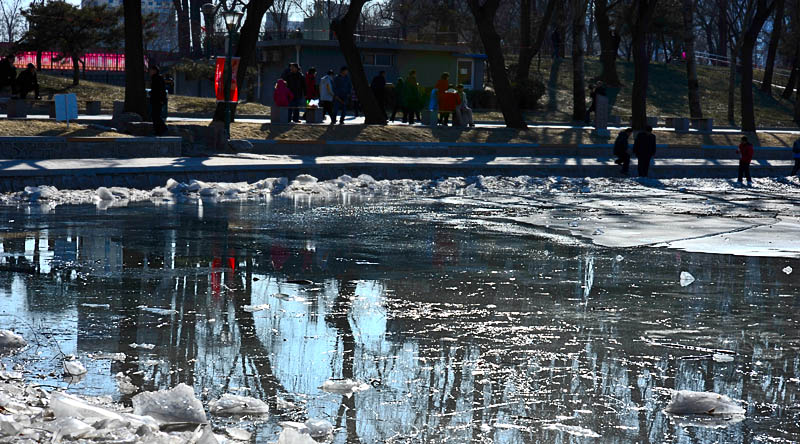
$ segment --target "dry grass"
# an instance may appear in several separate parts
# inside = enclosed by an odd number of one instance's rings
[[[346,141],[483,143],[515,143],[570,144],[612,143],[609,139],[596,137],[591,130],[573,129],[554,129],[532,128],[524,131],[504,128],[483,129],[437,128],[426,127],[349,125],[343,126],[315,125],[273,125],[237,122],[232,125],[232,138],[242,139],[292,141],[340,140]],[[710,134],[663,132],[656,132],[658,143],[678,145],[737,145],[741,135],[736,133]],[[796,137],[788,134],[759,133],[755,144],[763,146],[791,146]],[[189,123],[175,125],[185,131],[200,131],[200,125]]]
[[[130,137],[129,135],[113,132],[105,131],[101,129],[75,123],[70,123],[68,130],[66,123],[53,121],[31,120],[0,120],[0,136],[7,137],[37,136],[78,137]]]
[[[71,78],[67,78],[40,74],[39,79],[42,98],[52,98],[53,94],[70,93],[76,94],[79,102],[90,100],[99,100],[103,110],[110,113],[113,108],[113,101],[124,101],[124,88],[106,84],[82,80],[78,86],[73,86]],[[211,98],[203,98],[174,95],[169,96],[169,113],[194,114],[211,116],[216,108],[216,101]],[[255,103],[240,103],[238,107],[238,112],[243,114],[264,115],[269,114],[269,108],[263,105]]]

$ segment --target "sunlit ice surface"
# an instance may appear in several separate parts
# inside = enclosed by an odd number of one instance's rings
[[[365,199],[189,201],[165,206],[146,201],[100,210],[94,205],[63,205],[38,212],[34,205],[0,207],[2,254],[0,261],[0,326],[23,334],[31,345],[19,355],[1,358],[5,367],[24,362],[29,381],[81,395],[107,396],[129,406],[131,394],[121,394],[113,375],[123,371],[141,391],[170,388],[182,382],[193,387],[204,404],[226,392],[267,400],[271,413],[267,418],[244,421],[210,417],[215,429],[233,425],[253,431],[255,442],[276,441],[282,420],[328,419],[335,426],[335,443],[424,442],[531,443],[593,442],[632,443],[796,442],[800,437],[800,280],[798,259],[714,255],[645,247],[602,247],[557,234],[547,236],[486,210],[486,217],[456,197],[399,199],[373,197]],[[737,399],[746,410],[744,420],[673,417],[664,412],[673,390],[711,391]],[[89,371],[81,381],[65,381],[58,371],[61,353],[77,355]],[[369,384],[369,389],[347,396],[320,390],[326,380],[348,378]]]

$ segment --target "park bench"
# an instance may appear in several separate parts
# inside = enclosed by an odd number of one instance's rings
[[[88,115],[100,115],[101,113],[101,101],[91,100],[87,101],[86,102],[86,110],[85,114]]]
[[[307,107],[304,106],[296,108],[304,115],[300,117],[305,119],[307,123],[320,123],[324,122],[325,116],[325,112],[323,108],[319,107]],[[271,115],[270,119],[272,124],[286,124],[290,123],[289,116],[289,111],[295,108],[278,106],[273,105],[271,108]]]
[[[325,116],[325,112],[323,108],[319,107],[308,107],[305,111],[305,118],[307,123],[323,123]]]

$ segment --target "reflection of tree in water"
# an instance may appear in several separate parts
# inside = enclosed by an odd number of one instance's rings
[[[346,278],[339,278],[338,283],[338,291],[331,310],[326,317],[326,322],[338,330],[342,345],[342,378],[355,380],[354,371],[354,360],[356,343],[352,327],[349,321],[348,316],[352,309],[357,283]],[[348,444],[360,442],[356,426],[356,413],[355,396],[342,396],[342,402],[338,410],[335,428],[341,428],[343,418],[346,414],[345,423]]]

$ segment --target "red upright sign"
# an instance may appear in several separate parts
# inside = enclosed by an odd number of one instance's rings
[[[225,102],[224,91],[224,84],[225,80],[224,71],[226,59],[225,57],[217,57],[216,61],[215,78],[215,86],[216,100],[219,102]],[[231,102],[238,102],[238,89],[236,80],[239,62],[239,57],[232,57],[231,62],[232,73],[231,80]]]

